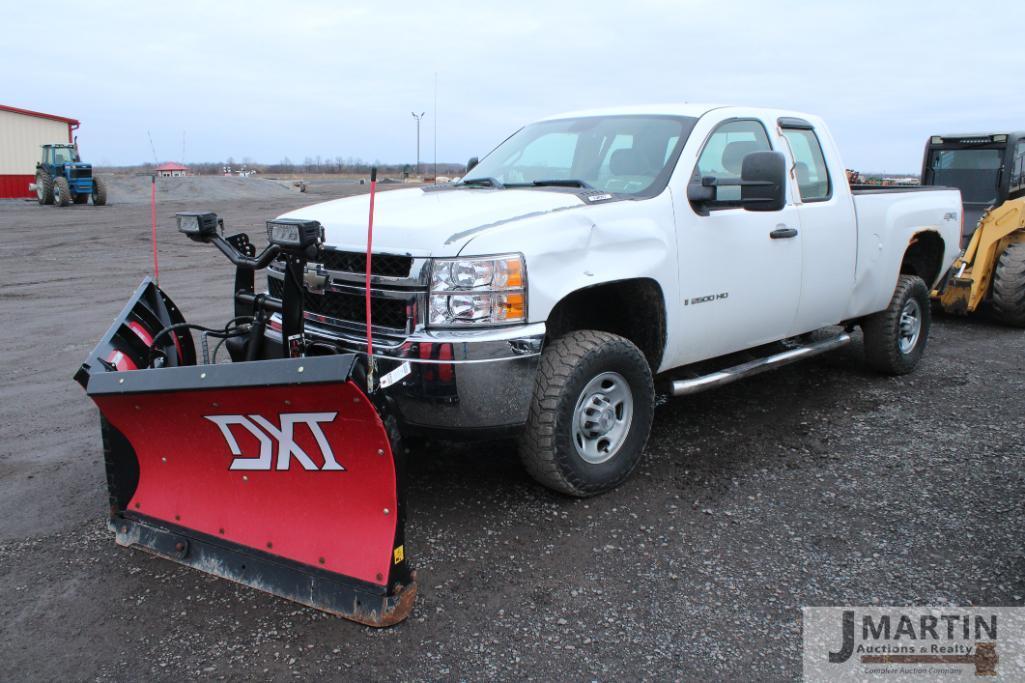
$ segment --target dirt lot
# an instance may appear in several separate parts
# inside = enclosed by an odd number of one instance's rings
[[[393,630],[370,630],[116,546],[105,528],[105,496],[97,412],[70,376],[150,266],[148,205],[56,208],[0,201],[0,597],[0,678],[14,680],[346,679],[723,680],[787,680],[800,676],[801,605],[1025,605],[1025,336],[979,319],[937,318],[924,363],[912,377],[879,378],[864,367],[861,345],[690,399],[668,401],[657,412],[646,466],[623,488],[595,500],[571,500],[550,493],[529,481],[509,444],[431,445],[412,453],[407,549],[420,571],[421,596],[411,620]],[[332,195],[327,188],[315,195],[284,194],[271,198],[159,205],[161,282],[192,321],[213,323],[229,317],[230,266],[213,250],[189,243],[173,231],[173,213],[186,208],[215,209],[231,227],[259,233],[266,217]]]

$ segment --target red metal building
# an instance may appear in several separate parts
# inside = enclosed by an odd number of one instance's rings
[[[35,165],[41,158],[41,146],[45,144],[59,144],[73,142],[73,132],[80,124],[76,119],[28,110],[0,104],[0,198],[20,198],[35,197],[34,193],[29,191],[29,185],[35,181]]]

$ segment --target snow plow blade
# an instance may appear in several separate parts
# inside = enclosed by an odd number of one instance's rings
[[[202,365],[195,365],[191,335],[168,334],[169,366],[149,369],[144,354],[163,328],[182,321],[171,301],[147,279],[75,376],[99,408],[111,512],[109,524],[121,546],[134,547],[197,569],[370,626],[389,626],[406,619],[415,602],[416,584],[404,551],[404,512],[400,485],[401,467],[386,404],[369,398],[352,379],[360,370],[356,355],[343,354]]]

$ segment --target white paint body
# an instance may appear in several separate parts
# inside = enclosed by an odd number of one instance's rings
[[[790,111],[704,105],[667,105],[577,112],[556,117],[634,114],[691,116],[698,118],[666,188],[657,197],[589,204],[572,192],[482,188],[432,192],[415,188],[378,193],[376,201],[374,252],[438,257],[479,256],[517,252],[524,254],[528,278],[529,323],[545,322],[555,305],[572,292],[598,284],[647,277],[659,284],[666,304],[667,342],[660,371],[786,338],[884,310],[892,297],[905,251],[918,233],[933,230],[944,242],[942,274],[959,253],[961,202],[958,190],[853,195],[846,180],[845,168],[826,125],[818,117]],[[790,168],[787,205],[779,212],[756,212],[735,208],[699,215],[687,200],[686,189],[707,136],[723,121],[735,118],[756,119],[765,124],[773,149],[783,153]],[[812,123],[821,143],[834,189],[830,200],[803,204],[796,187],[793,157],[776,123],[779,117],[798,117]],[[325,226],[328,245],[340,249],[365,250],[368,197],[360,196],[327,202],[291,212],[286,217],[318,220]],[[772,240],[768,233],[781,225],[798,229],[797,238]],[[728,296],[697,305],[684,305],[690,299],[724,293]]]

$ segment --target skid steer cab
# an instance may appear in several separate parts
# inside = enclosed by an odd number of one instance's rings
[[[995,133],[933,136],[927,142],[922,172],[922,184],[954,187],[960,190],[963,202],[962,252],[932,297],[946,312],[958,315],[970,314],[986,303],[995,319],[1010,326],[1025,327],[1025,131]]]
[[[382,393],[368,389],[365,357],[307,344],[303,329],[302,279],[305,265],[321,248],[324,232],[317,221],[269,221],[269,246],[258,254],[245,233],[223,236],[223,223],[212,213],[179,213],[178,229],[194,240],[215,245],[236,267],[233,316],[221,329],[188,324],[170,298],[149,279],[144,280],[75,376],[99,408],[110,509],[109,525],[117,542],[370,626],[388,626],[404,620],[414,605],[417,584],[405,552],[401,454],[394,415]],[[280,299],[254,292],[254,273],[276,259],[285,264],[286,278]],[[272,323],[284,343],[267,344],[264,334]],[[222,346],[231,362],[215,362]],[[199,358],[193,332],[202,336]]]

